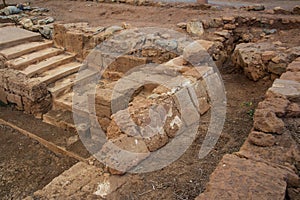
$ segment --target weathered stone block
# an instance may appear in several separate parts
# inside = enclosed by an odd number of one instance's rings
[[[267,63],[273,58],[277,55],[275,51],[264,51],[266,52],[262,52],[262,59],[264,63]]]
[[[8,104],[7,97],[7,92],[3,89],[5,88],[0,88],[0,101],[5,104]]]
[[[54,25],[53,38],[55,45],[61,47],[65,47],[65,39],[67,30],[65,26],[63,24],[59,24],[55,23]]]
[[[288,169],[288,171],[293,172],[295,171],[295,165],[300,161],[299,154],[299,149],[296,143],[293,139],[293,137],[289,131],[287,131],[281,135],[276,135],[275,138],[276,138],[275,145],[262,147],[252,143],[248,138],[240,149],[236,154],[240,156],[240,157],[244,157],[253,160],[271,163],[274,165],[280,165],[284,168]],[[295,181],[291,181],[289,184],[293,185]],[[269,135],[271,134],[266,134]]]
[[[204,31],[203,25],[202,22],[198,21],[190,21],[192,22],[188,22],[187,25],[187,32],[197,36],[199,36],[203,35]]]
[[[254,118],[254,128],[257,130],[262,131],[268,133],[273,133],[282,134],[285,130],[285,125],[283,121],[277,117],[276,116],[274,112],[268,109],[258,109],[255,111]]]
[[[279,96],[283,96],[287,97],[290,101],[299,102],[300,102],[300,83],[295,81],[290,80],[276,79],[273,83],[272,87],[268,89],[268,90],[266,94],[268,96],[276,95]]]
[[[287,106],[286,117],[300,117],[300,105],[296,103],[290,103],[288,107]]]
[[[126,135],[121,135],[116,139],[108,141],[102,148],[100,152],[95,155],[98,157],[100,157],[101,161],[105,163],[110,169],[110,172],[114,174],[123,174],[139,163],[150,155],[150,153],[145,143],[140,139],[135,137],[131,137]]]
[[[266,147],[273,146],[275,143],[275,137],[273,135],[264,133],[262,132],[253,131],[249,134],[248,139],[248,141],[252,144],[256,145],[257,146]]]
[[[146,145],[150,152],[156,151],[157,150],[161,148],[167,144],[169,140],[168,135],[164,132],[160,132],[162,133],[156,132],[158,133],[154,133],[152,136],[146,137],[143,138],[143,139]],[[143,130],[148,134],[152,132],[152,130],[147,130],[147,128]]]
[[[23,110],[23,104],[22,97],[18,95],[12,93],[8,93],[7,97],[7,101],[9,102],[17,105],[17,109],[22,110]]]
[[[228,199],[268,199],[281,200],[285,198],[287,184],[285,180],[288,173],[280,168],[272,166],[262,162],[258,162],[250,160],[244,158],[240,158],[234,155],[225,155],[219,164],[216,169],[210,177],[210,181],[207,186],[206,191],[196,198],[196,200],[204,200],[211,199],[209,200]]]
[[[263,101],[259,103],[257,108],[260,109],[269,109],[273,111],[277,116],[282,117],[285,115],[286,111],[287,108],[290,102],[284,97],[278,97],[276,98],[267,98]]]
[[[210,63],[212,59],[211,58],[207,51],[199,42],[196,41],[185,47],[183,53],[183,59],[187,61],[192,64],[193,67],[202,66],[206,64],[206,63]]]
[[[273,73],[279,75],[280,75],[286,71],[287,65],[286,63],[278,63],[270,62],[268,66],[268,70]]]
[[[287,70],[288,71],[295,72],[299,72],[300,70],[300,59],[298,59],[294,61],[288,65]]]
[[[42,118],[42,114],[46,113],[51,109],[52,105],[52,99],[50,95],[48,95],[43,98],[36,101],[32,101],[32,100],[25,97],[23,97],[24,109],[25,112],[29,114],[33,114],[34,116],[38,118]]]
[[[255,81],[256,81],[265,76],[266,74],[266,67],[262,60],[259,48],[258,47],[257,49],[253,43],[243,43],[238,45],[237,45],[232,56],[232,60],[235,65],[235,66],[243,68],[245,73],[247,77]]]
[[[291,80],[296,81],[300,83],[300,71],[296,71],[292,72],[293,71],[288,71],[284,73],[283,73],[280,78],[281,79],[287,80]]]
[[[66,34],[66,37],[64,38],[65,42],[65,47],[67,51],[78,54],[79,57],[82,57],[83,55],[83,35],[82,33],[78,33],[70,31],[69,30]]]
[[[135,56],[131,56],[125,55],[117,58],[116,59],[108,68],[107,70],[110,71],[114,71],[118,72],[125,73],[134,68],[134,67],[141,66],[147,64],[147,59],[145,58],[140,58]]]

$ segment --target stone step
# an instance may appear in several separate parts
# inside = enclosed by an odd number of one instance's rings
[[[54,48],[46,48],[48,49],[41,50],[33,53],[27,54],[15,59],[8,61],[8,66],[11,68],[20,70],[25,68],[29,65],[36,63],[37,63],[51,57],[61,54],[63,51],[62,49]]]
[[[78,98],[76,102],[81,102],[73,106],[73,100],[74,92],[69,92],[59,97],[53,99],[53,109],[58,110],[66,110],[72,112],[76,112],[78,115],[87,117],[90,115],[87,103],[87,95],[77,96],[75,97]]]
[[[9,27],[6,27],[0,28],[0,49],[10,48],[11,47],[22,44],[35,41],[42,41],[42,38],[40,34],[25,30],[20,28],[8,26]]]
[[[68,131],[76,131],[75,124],[74,126],[73,116],[72,112],[68,111],[56,110],[50,110],[50,111],[43,115],[43,122],[56,126]]]
[[[5,49],[1,50],[0,53],[1,54],[5,56],[8,60],[16,58],[21,56],[27,54],[44,49],[53,46],[53,41],[43,41],[41,42],[35,42],[27,43]]]
[[[31,65],[29,66],[21,72],[24,74],[29,78],[43,73],[58,66],[63,65],[74,60],[75,56],[74,55],[64,54],[59,54],[61,55],[54,56],[47,59],[37,64]]]
[[[76,127],[74,123],[73,116],[74,116],[72,111],[67,110],[50,110],[50,111],[43,115],[43,122],[50,124],[68,131],[77,133]],[[80,125],[81,124],[85,124],[86,129],[88,130],[90,127],[91,122],[90,121],[91,119],[95,119],[95,117],[91,117],[87,115],[83,116],[77,115],[77,119],[81,121]]]
[[[37,191],[30,197],[27,199],[117,199],[114,194],[116,194],[118,189],[126,183],[130,177],[126,175],[122,176],[111,176],[107,174],[104,174],[104,166],[99,164],[96,166],[88,164],[84,162],[79,162],[73,166],[51,181],[50,183],[40,190]]]
[[[36,119],[33,115],[23,114],[25,113],[12,109],[7,109],[7,107],[0,107],[0,119],[1,123],[6,122],[3,124],[9,123],[8,125],[19,131],[27,136],[32,138],[38,141],[47,148],[53,152],[73,157],[79,160],[84,160],[90,157],[90,153],[88,152],[78,136],[77,132],[72,131],[68,131],[57,126],[52,126],[48,124]],[[27,123],[23,123],[25,118]],[[28,126],[28,124],[33,124],[32,126]]]
[[[88,82],[92,78],[97,75],[97,72],[93,71],[94,70],[85,69],[80,72],[80,77],[77,77],[79,73],[74,74],[67,76],[62,79],[57,81],[53,84],[48,87],[48,89],[52,95],[53,97],[57,97],[71,90],[73,86],[76,81],[85,82],[85,81]]]
[[[73,112],[72,111],[72,102],[73,94],[75,94],[71,91],[69,92],[67,92],[67,93],[53,99],[53,109],[58,110],[65,110]]]
[[[65,64],[51,70],[45,72],[39,75],[39,77],[33,79],[38,79],[39,81],[47,84],[48,85],[55,82],[56,81],[63,78],[64,77],[77,72],[81,66],[81,64],[76,62],[70,62],[72,63]]]

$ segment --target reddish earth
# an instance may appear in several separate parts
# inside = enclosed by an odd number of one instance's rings
[[[240,10],[235,9],[235,10],[228,8],[221,12],[208,10],[201,10],[191,6],[190,8],[170,7],[169,6],[163,7],[135,6],[124,4],[97,3],[90,1],[83,1],[53,0],[49,1],[39,0],[32,0],[31,2],[33,6],[45,7],[51,10],[50,11],[49,15],[53,16],[57,21],[70,22],[88,22],[93,26],[98,26],[119,25],[125,22],[137,27],[163,27],[176,28],[176,23],[183,22],[193,19],[197,19],[210,18],[216,16],[239,14]],[[282,6],[289,9],[293,8],[293,6],[299,4],[299,1],[276,1],[268,0],[266,4],[270,7]],[[231,3],[238,5],[242,2],[247,2],[244,4],[253,4],[253,1],[241,1],[230,0]],[[225,4],[229,2],[222,0],[220,1],[215,1],[219,4]],[[256,0],[255,2],[264,3],[267,1]],[[15,0],[10,2],[20,3]],[[253,12],[251,16],[255,15]],[[182,6],[184,4],[178,4]]]
[[[57,155],[47,149],[36,141],[29,138],[8,126],[0,125],[0,152],[1,150],[0,159],[0,199],[19,199],[28,196],[51,181],[51,180],[76,163],[76,160],[68,157],[67,156]]]

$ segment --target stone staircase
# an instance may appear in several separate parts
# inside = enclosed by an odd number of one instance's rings
[[[23,84],[29,85],[33,83],[45,84],[52,98],[52,110],[43,115],[44,121],[53,125],[57,125],[56,121],[59,119],[62,120],[61,115],[67,111],[71,111],[67,115],[71,115],[72,107],[72,88],[76,81],[78,73],[78,71],[82,65],[80,62],[76,61],[75,55],[67,52],[60,48],[55,47],[53,41],[43,39],[40,35],[26,31],[25,30],[13,27],[0,28],[2,35],[10,35],[7,33],[14,33],[12,38],[9,37],[0,39],[0,53],[6,60],[6,67],[15,70],[27,78],[27,82]],[[81,76],[77,81],[82,81],[96,73],[86,69],[81,72]],[[68,117],[64,116],[63,119],[70,119],[70,116]],[[70,120],[69,128],[73,126]],[[66,96],[70,98],[66,100]],[[17,34],[21,33],[19,37]]]
[[[114,52],[119,48],[121,40],[113,40],[91,53],[83,64],[76,61],[75,55],[67,52],[63,49],[55,47],[53,42],[44,40],[34,34],[25,40],[18,39],[20,42],[7,43],[5,47],[0,49],[0,54],[7,58],[4,74],[11,70],[15,78],[9,81],[7,85],[13,85],[19,74],[23,78],[17,82],[17,89],[3,87],[5,91],[12,95],[9,102],[14,103],[21,99],[18,107],[22,107],[26,111],[25,102],[30,100],[30,107],[39,107],[44,122],[71,131],[74,135],[66,139],[79,140],[78,135],[91,154],[99,153],[108,156],[104,163],[110,163],[110,172],[114,174],[122,174],[138,164],[155,151],[167,144],[169,140],[180,142],[180,137],[175,137],[176,132],[183,133],[185,128],[193,124],[198,124],[199,115],[204,115],[210,108],[206,85],[202,83],[207,79],[215,79],[216,75],[211,67],[203,66],[197,71],[185,62],[183,56],[170,55],[166,56],[164,51],[153,56],[151,50],[138,52],[134,55],[124,55],[116,57]],[[131,126],[130,133],[139,134],[135,129],[136,124],[128,123],[127,107],[136,122],[140,127],[146,127],[151,118],[148,114],[151,108],[152,115],[158,116],[160,110],[152,110],[151,105],[158,105],[161,103],[166,106],[167,115],[163,133],[154,132],[153,136],[141,138],[137,144],[134,137],[124,134],[118,127],[116,121]],[[115,151],[111,146],[112,142],[125,144],[124,148],[131,147],[136,154],[143,154],[132,162],[119,163],[114,161]],[[131,49],[141,42],[137,40],[125,47]],[[97,81],[98,73],[103,69],[103,79]],[[73,86],[78,84],[82,86],[79,91],[73,90]],[[136,71],[132,69],[138,66],[143,66],[147,64],[147,66]],[[99,132],[99,124],[105,132],[105,136]],[[6,76],[0,71],[0,79]],[[165,83],[168,87],[164,88],[160,83]],[[14,32],[24,30],[15,28]],[[178,45],[178,48],[183,48],[183,45]],[[150,63],[163,63],[160,65]],[[104,146],[98,145],[105,142]],[[193,91],[200,89],[198,93]],[[199,111],[197,105],[202,108]],[[91,93],[96,91],[95,96]],[[106,63],[108,68],[104,69]],[[181,121],[178,116],[183,117]],[[143,128],[144,133],[148,131]],[[149,38],[153,37],[149,33]]]

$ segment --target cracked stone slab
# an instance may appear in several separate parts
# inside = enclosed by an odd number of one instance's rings
[[[16,45],[22,43],[33,41],[37,41],[42,39],[40,35],[41,34],[31,32],[20,28],[12,27],[3,27],[5,28],[0,28],[0,36],[1,34],[0,41],[0,49],[6,48],[7,47]]]
[[[42,189],[35,192],[33,196],[34,199],[38,198],[39,199],[99,199],[100,197],[104,198],[108,195],[112,193],[125,184],[126,177],[120,177],[110,176],[109,174],[103,173],[103,169],[97,167],[83,162],[79,162],[70,168],[54,179],[47,185]]]
[[[286,96],[289,100],[296,101],[300,101],[300,83],[295,81],[289,80],[276,79],[273,84],[271,88],[267,91],[267,95],[271,93]]]
[[[277,200],[281,200],[285,198],[287,184],[285,180],[287,175],[285,171],[277,167],[271,166],[267,164],[262,162],[258,162],[239,157],[234,155],[225,155],[219,164],[216,169],[210,177],[210,182],[208,183],[206,191],[196,198],[196,200],[212,199],[261,199],[265,200],[270,199]]]

